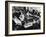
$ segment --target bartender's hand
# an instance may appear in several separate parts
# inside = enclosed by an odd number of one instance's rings
[[[21,21],[24,21],[24,14],[21,14],[19,18],[20,18]]]

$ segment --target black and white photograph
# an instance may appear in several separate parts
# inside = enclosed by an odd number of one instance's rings
[[[40,25],[41,19],[40,21],[41,14],[40,16],[41,11],[40,13],[40,8],[34,7],[21,7],[13,6],[12,9],[12,29],[15,30],[27,30],[36,29],[40,29]]]
[[[30,2],[18,2],[20,1],[16,2],[17,1],[13,2],[15,1],[11,2],[6,2],[5,6],[6,8],[5,7],[6,12],[5,10],[6,18],[6,22],[4,23],[8,25],[4,25],[6,26],[6,33],[4,34],[9,35],[23,35],[30,34],[28,35],[35,34],[44,34],[45,30],[45,15],[44,17],[45,11],[45,4],[44,3],[40,3]]]

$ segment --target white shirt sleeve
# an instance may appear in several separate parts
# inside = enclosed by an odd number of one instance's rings
[[[16,17],[13,19],[16,24],[21,25],[21,21]]]

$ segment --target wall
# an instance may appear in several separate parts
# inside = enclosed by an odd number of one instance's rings
[[[5,37],[5,0],[0,0],[0,37]],[[42,35],[40,34],[40,35],[24,35],[24,36],[14,36],[14,37],[46,37],[46,33],[45,34],[42,34]],[[45,2],[45,6],[46,6],[46,0],[16,0],[16,1],[29,1],[29,2]],[[45,19],[46,19],[46,13],[45,13]],[[45,11],[46,12],[46,10]],[[12,0],[11,1],[12,1]],[[14,1],[14,0],[13,0]],[[45,8],[46,8],[46,7]],[[46,20],[45,20],[46,21]],[[46,24],[46,23],[45,23]],[[46,26],[45,27],[46,27]],[[12,36],[13,37],[13,36]]]

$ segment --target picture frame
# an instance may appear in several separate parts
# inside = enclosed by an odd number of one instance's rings
[[[5,1],[5,36],[16,36],[17,35],[18,36],[18,35],[35,35],[35,34],[45,34],[45,3],[41,3],[41,2],[24,2],[24,1]],[[20,20],[18,20],[19,18]],[[22,14],[20,15],[20,14]],[[18,18],[16,19],[16,18]],[[31,19],[29,20],[29,19]],[[34,21],[34,20],[36,20]],[[16,23],[18,23],[16,24]],[[31,23],[29,24],[29,23]],[[30,17],[29,17],[30,16]],[[26,19],[25,18],[26,18]],[[30,21],[31,20],[31,21]],[[19,21],[19,22],[18,22]]]

